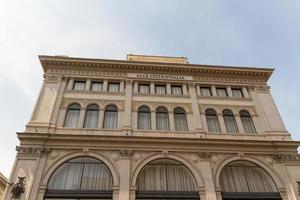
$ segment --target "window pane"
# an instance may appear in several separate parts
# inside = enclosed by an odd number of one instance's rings
[[[166,94],[166,86],[164,85],[157,85],[155,86],[156,94]]]
[[[188,131],[187,121],[186,119],[186,115],[182,109],[175,109],[174,112],[174,118],[175,130],[178,131]]]
[[[157,130],[169,130],[169,119],[168,112],[165,108],[161,107],[159,108],[157,108],[156,113],[156,126]]]
[[[98,92],[102,91],[102,86],[103,86],[102,82],[92,82],[91,87],[91,91],[100,91]]]
[[[224,111],[223,114],[223,116],[227,132],[230,133],[238,133],[238,128],[236,123],[235,118],[232,112],[230,111]]]
[[[227,93],[226,88],[218,88],[216,89],[217,91],[217,96],[223,97],[227,97]]]
[[[76,128],[77,127],[78,119],[79,121],[80,110],[80,106],[75,104],[74,104],[70,106],[69,106],[66,117],[64,127],[72,128]]]
[[[73,90],[78,91],[85,90],[85,81],[75,81],[73,86]]]
[[[96,128],[98,127],[99,111],[98,107],[94,105],[93,105],[89,107],[86,112],[85,120],[84,124],[84,128]]]
[[[109,83],[108,87],[108,91],[111,92],[119,92],[119,83]]]
[[[104,119],[104,128],[114,129],[117,128],[117,122],[118,112],[113,110],[110,110],[106,109]]]
[[[232,89],[232,92],[234,97],[238,97],[242,98],[243,96],[242,90],[240,89]]]
[[[143,112],[139,111],[138,114],[138,129],[145,130],[150,130],[151,128],[151,116],[150,112]]]
[[[205,111],[206,113],[206,117],[208,129],[209,132],[221,132],[220,126],[219,124],[218,117],[215,111],[211,109],[209,109]]]
[[[146,94],[150,93],[150,85],[146,84],[139,84],[139,93]]]
[[[171,86],[171,90],[173,95],[182,95],[182,87],[180,86]]]
[[[206,87],[200,87],[201,92],[201,96],[212,96],[211,89],[212,88]]]

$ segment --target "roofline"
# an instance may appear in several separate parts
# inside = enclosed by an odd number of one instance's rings
[[[115,64],[120,65],[125,65],[144,66],[142,67],[149,66],[159,66],[163,67],[176,68],[183,67],[186,69],[190,69],[194,71],[197,70],[214,70],[235,71],[240,71],[249,72],[264,73],[266,82],[270,77],[275,69],[273,68],[263,67],[233,66],[221,65],[201,64],[179,63],[152,62],[134,61],[124,60],[106,59],[84,58],[76,57],[60,56],[38,55],[39,59],[42,65],[44,72],[46,72],[48,68],[47,68],[49,64],[52,64],[56,62],[60,62],[65,65],[71,64],[75,62],[81,63],[86,66],[87,65],[93,66],[99,64],[107,64],[111,65]]]
[[[0,178],[2,179],[7,183],[9,183],[7,178],[1,173],[0,174]]]

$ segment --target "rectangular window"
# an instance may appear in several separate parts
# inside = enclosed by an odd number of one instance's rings
[[[226,88],[216,88],[217,94],[217,96],[223,97],[227,97],[228,96],[227,93]]]
[[[109,83],[108,86],[108,91],[111,92],[119,92],[119,83]]]
[[[102,82],[98,82],[94,81],[91,83],[91,91],[96,91],[101,92],[102,90],[103,85]]]
[[[73,90],[78,91],[86,90],[85,89],[85,83],[87,82],[83,81],[74,81]]]
[[[209,87],[200,87],[201,95],[202,96],[212,96],[211,88]]]
[[[232,89],[232,91],[233,97],[237,97],[242,98],[244,97],[243,94],[242,90],[240,89]]]
[[[148,84],[139,84],[138,92],[143,94],[147,94],[150,93],[150,85]]]
[[[155,90],[156,94],[166,94],[166,86],[164,85],[155,85]]]
[[[172,85],[171,87],[171,91],[173,95],[182,95],[183,94],[182,90],[182,86],[176,86]]]

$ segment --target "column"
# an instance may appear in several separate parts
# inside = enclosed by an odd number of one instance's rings
[[[222,133],[227,133],[226,127],[225,124],[222,113],[217,113],[218,119],[220,124],[221,132]]]
[[[246,86],[242,87],[242,91],[245,98],[249,98],[250,97],[248,91],[246,87],[244,87]]]
[[[91,86],[91,79],[87,79],[86,83],[85,88],[86,91],[90,90]]]
[[[120,81],[120,90],[119,90],[122,94],[124,91],[124,81]]]
[[[169,126],[170,130],[171,131],[175,131],[174,116],[173,111],[169,111],[168,115],[169,113],[169,122],[170,128]]]
[[[196,88],[197,96],[201,96],[201,92],[200,87],[197,83]]]
[[[150,84],[150,92],[151,94],[155,94],[155,84],[156,83],[152,82]]]
[[[171,89],[171,85],[172,84],[168,83],[166,85],[166,92],[169,96],[170,95],[172,94]]]
[[[85,115],[85,111],[86,109],[85,108],[81,108],[78,122],[77,127],[78,128],[83,128]]]
[[[208,159],[201,159],[199,163],[198,166],[201,172],[201,174],[205,183],[205,192],[206,200],[217,200],[216,192],[214,182],[214,178],[212,172],[212,168]],[[200,157],[201,158],[201,154]]]
[[[188,94],[187,85],[185,84],[182,85],[183,95],[187,96]]]
[[[119,191],[119,200],[129,200],[130,196],[130,157],[132,153],[128,150],[121,150],[120,154],[119,165],[120,184]]]
[[[109,91],[108,90],[108,82],[109,81],[105,80],[103,82],[103,92]]]
[[[75,78],[69,78],[68,87],[67,88],[68,90],[72,90],[73,89],[74,79]]]
[[[128,129],[129,128],[131,129],[132,126],[131,123],[132,114],[131,116],[132,110],[132,80],[126,80],[126,84],[125,99],[125,111],[123,117],[124,121],[123,123],[123,127]]]
[[[214,85],[212,85],[211,88],[212,92],[212,96],[217,96],[216,86]]]
[[[105,110],[100,108],[99,111],[98,127],[99,129],[103,128],[104,118],[104,114]]]
[[[134,81],[134,90],[133,90],[135,94],[138,93],[139,93],[138,88],[138,82],[136,81]]]
[[[194,119],[195,130],[203,130],[202,124],[201,121],[200,112],[199,108],[198,99],[196,93],[195,85],[194,83],[190,83],[189,86],[189,90],[191,98],[192,104],[192,108]]]
[[[156,130],[156,114],[155,110],[153,111],[151,111],[151,122],[152,130]]]
[[[229,97],[233,97],[233,92],[232,94],[231,86],[227,86],[226,88],[228,96]]]
[[[239,114],[235,114],[235,116],[234,114],[235,118],[239,132],[239,133],[244,134],[245,133],[243,125]]]

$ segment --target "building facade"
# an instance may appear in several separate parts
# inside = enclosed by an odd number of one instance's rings
[[[18,183],[18,177],[25,177],[25,192],[21,194],[21,199],[31,200],[96,199],[131,200],[138,199],[201,199],[210,200],[233,199],[273,199],[294,200],[299,199],[300,179],[300,157],[296,150],[300,142],[293,141],[285,127],[271,95],[267,82],[274,69],[261,68],[214,66],[189,64],[185,57],[171,57],[128,55],[126,60],[90,59],[61,56],[39,56],[44,72],[44,81],[31,118],[24,132],[16,133],[21,143],[17,148],[17,154],[10,178],[11,183]],[[11,200],[11,189],[9,185],[4,200]]]
[[[7,186],[8,182],[7,178],[1,173],[0,174],[0,199],[2,200],[4,195],[5,190]]]

